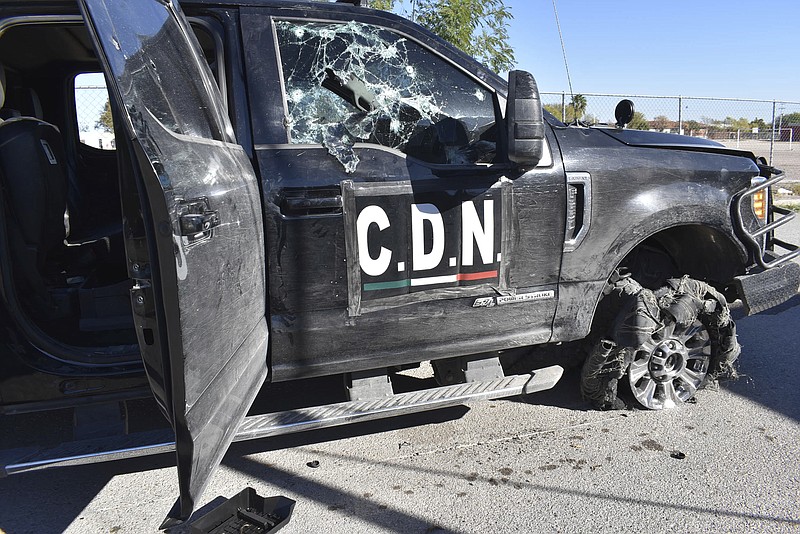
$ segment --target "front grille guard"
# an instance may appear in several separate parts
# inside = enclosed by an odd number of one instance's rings
[[[756,263],[764,269],[775,267],[800,256],[800,248],[796,245],[778,239],[771,234],[774,230],[795,218],[796,214],[788,209],[772,205],[770,196],[769,202],[770,214],[767,220],[772,219],[765,225],[754,231],[750,231],[745,227],[742,217],[742,204],[746,197],[750,197],[759,191],[766,190],[785,177],[785,173],[781,170],[766,166],[760,166],[762,171],[766,171],[773,175],[764,182],[748,189],[738,195],[735,201],[734,217],[739,235],[751,253]],[[774,250],[771,250],[770,258],[766,258],[766,251],[762,251],[758,238],[767,234],[767,243],[773,247],[777,246],[789,252],[782,255],[774,255]],[[781,218],[775,219],[776,213]]]

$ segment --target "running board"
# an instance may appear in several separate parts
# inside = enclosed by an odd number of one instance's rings
[[[233,441],[243,441],[384,418],[459,405],[476,400],[487,400],[537,392],[553,388],[562,376],[563,367],[552,366],[522,375],[513,375],[486,381],[465,383],[398,394],[380,399],[351,401],[327,405],[246,417]],[[174,434],[168,430],[65,443],[50,449],[23,449],[0,451],[0,477],[47,468],[89,464],[165,453],[174,451]]]

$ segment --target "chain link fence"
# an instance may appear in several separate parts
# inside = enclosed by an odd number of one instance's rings
[[[566,93],[542,92],[541,97],[546,109],[564,122],[573,122],[577,114],[581,122],[590,125],[615,123],[614,112],[617,102],[626,98],[634,101],[636,113],[628,128],[676,133],[715,140],[729,147],[747,150],[764,157],[773,165],[786,171],[788,181],[800,181],[800,102],[713,98],[584,93],[573,97]],[[75,85],[75,96],[79,130],[82,142],[88,145],[105,149],[113,148],[113,135],[103,124],[101,118],[108,102],[108,93],[105,85]]]
[[[75,85],[75,99],[78,128],[81,142],[89,146],[106,150],[114,148],[114,136],[108,125],[103,123],[102,117],[106,109],[109,98],[107,89],[105,85]]]
[[[544,92],[540,95],[546,109],[564,122],[572,122],[577,117],[583,124],[615,124],[614,111],[617,103],[623,99],[631,99],[635,104],[635,117],[627,127],[636,129],[675,133],[715,140],[729,147],[747,150],[764,157],[773,165],[786,171],[788,180],[800,180],[800,102],[670,96],[656,96],[584,93],[573,97],[567,93],[552,93]]]

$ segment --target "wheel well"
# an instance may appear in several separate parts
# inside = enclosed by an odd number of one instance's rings
[[[626,268],[639,283],[650,289],[658,289],[669,277],[677,277],[687,274],[696,279],[705,281],[716,286],[722,286],[742,270],[743,264],[741,252],[727,235],[716,229],[700,225],[690,225],[670,228],[648,238],[635,247],[622,261],[619,266]]]

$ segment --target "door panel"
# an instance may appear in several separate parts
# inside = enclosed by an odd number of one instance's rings
[[[150,248],[150,265],[142,266],[134,244],[128,241],[129,270],[136,283],[132,293],[135,319],[146,368],[154,390],[176,433],[180,497],[165,526],[188,517],[267,375],[267,328],[265,316],[265,266],[262,210],[257,180],[243,148],[235,143],[222,100],[192,32],[177,4],[152,0],[133,3],[125,0],[84,0],[82,7],[104,62],[104,68],[117,108],[124,111],[124,127],[132,140],[130,148],[138,165],[138,187]]]
[[[565,182],[560,157],[554,152],[547,166],[522,173],[503,163],[500,102],[496,89],[421,43],[437,43],[412,24],[383,29],[380,19],[364,15],[364,20],[306,21],[302,12],[283,8],[273,20],[264,10],[243,10],[241,19],[251,100],[257,160],[262,178],[267,231],[274,380],[387,366],[542,342],[550,339],[564,234]],[[287,210],[288,206],[308,206],[308,211]],[[285,115],[277,121],[274,109],[282,109]]]

